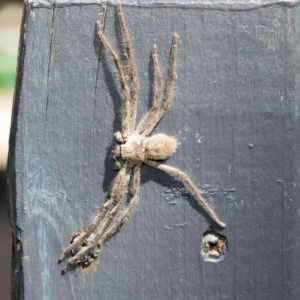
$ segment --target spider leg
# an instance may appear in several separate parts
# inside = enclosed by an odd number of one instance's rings
[[[69,246],[65,249],[57,261],[61,262],[70,254],[72,250],[81,245],[96,229],[101,223],[107,212],[112,209],[112,207],[121,190],[126,190],[128,183],[127,179],[129,171],[128,172],[128,167],[122,167],[119,171],[112,184],[109,195],[108,200],[103,204],[98,213],[88,228],[79,234],[79,237],[73,240]]]
[[[120,230],[120,229],[125,223],[132,213],[133,211],[136,207],[138,203],[138,195],[140,184],[140,178],[141,176],[140,171],[140,167],[139,165],[134,167],[132,181],[132,187],[131,189],[132,197],[128,205],[124,210],[122,214],[114,225],[107,230],[99,240],[98,245],[99,248],[109,239]]]
[[[162,87],[162,77],[161,70],[157,55],[157,47],[155,44],[152,49],[152,56],[154,72],[154,87],[153,100],[152,105],[148,111],[144,116],[138,125],[136,130],[139,134],[143,134],[144,130],[150,125],[153,120],[154,116],[159,108],[160,103],[161,99]]]
[[[120,58],[115,51],[105,36],[103,32],[102,24],[99,20],[99,22],[97,22],[97,30],[99,38],[107,51],[113,60],[116,68],[123,95],[122,110],[122,132],[124,135],[128,135],[131,116],[130,109],[131,109],[130,104],[130,93],[131,95],[130,89],[127,82],[126,77],[122,63]]]
[[[139,86],[138,85],[137,75],[135,62],[134,55],[130,41],[129,34],[125,22],[123,13],[122,8],[120,3],[117,4],[117,9],[120,27],[121,31],[121,35],[125,50],[127,61],[127,67],[124,72],[128,72],[128,74],[130,81],[130,99],[129,97],[130,105],[130,112],[128,128],[130,134],[134,131],[136,119],[137,109],[137,102]]]
[[[111,231],[109,227],[113,220],[112,216],[113,217],[116,215],[124,197],[126,190],[125,191],[119,201],[118,200],[114,209],[113,209],[107,218],[108,219],[106,223],[101,227],[101,231],[99,231],[96,235],[94,239],[94,244],[98,243],[102,238],[103,234],[105,236],[107,231]],[[139,188],[140,180],[140,165],[133,167],[133,173],[131,177],[132,184],[131,193],[133,196],[130,201],[126,209],[124,210],[127,211],[132,205],[133,200],[135,197],[137,198]],[[116,224],[118,227],[120,220],[124,220],[123,215],[116,222],[113,226],[113,228]],[[129,179],[128,177],[127,185],[128,185]],[[125,223],[126,219],[122,222]]]
[[[168,73],[165,85],[163,100],[159,110],[151,119],[151,122],[148,123],[142,134],[146,136],[148,136],[154,129],[160,121],[169,108],[172,102],[173,92],[175,77],[175,72],[177,56],[177,49],[179,36],[176,32],[173,36],[172,44],[171,46],[169,58],[169,64]]]
[[[79,251],[71,258],[67,261],[62,271],[64,274],[74,265],[78,263],[84,263],[88,260],[91,255],[95,256],[95,254],[100,252],[100,248],[98,245],[99,241],[111,224],[119,210],[126,192],[130,177],[130,172],[129,175],[125,177],[124,183],[121,188],[114,202],[115,202],[113,208],[109,212],[107,216],[104,221],[105,222],[100,228],[100,224],[96,229],[96,233],[95,231],[94,236],[88,246],[82,247],[80,251]],[[127,170],[130,170],[129,166]],[[97,254],[96,257],[99,255]],[[94,256],[93,259],[94,261]]]
[[[206,212],[212,219],[213,221],[223,228],[226,227],[226,224],[220,220],[216,214],[206,201],[201,195],[198,189],[189,177],[189,176],[182,171],[178,169],[152,160],[149,160],[145,162],[145,163],[150,166],[159,170],[163,171],[172,176],[180,178],[188,190],[196,199],[198,203]]]
[[[117,233],[131,215],[136,207],[138,203],[138,194],[140,185],[140,181],[141,175],[140,166],[135,166],[133,171],[132,182],[132,187],[131,191],[133,195],[128,205],[124,210],[120,217],[115,223],[104,232],[102,229],[101,233],[97,234],[93,242],[93,245],[91,245],[80,254],[76,260],[79,261],[80,257],[85,255],[85,253],[89,252],[93,252],[93,249],[97,243],[97,257],[98,257],[102,247],[104,243]],[[77,262],[74,260],[68,268]]]

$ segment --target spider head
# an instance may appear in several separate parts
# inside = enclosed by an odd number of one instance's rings
[[[113,151],[113,155],[114,159],[116,162],[117,166],[121,164],[122,166],[122,162],[126,161],[131,164],[133,165],[137,165],[143,163],[145,160],[145,142],[147,138],[138,134],[133,134],[128,136],[125,143],[124,143],[120,145],[118,144]]]

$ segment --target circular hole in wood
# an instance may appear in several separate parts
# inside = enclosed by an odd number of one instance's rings
[[[213,262],[218,262],[222,260],[225,256],[226,253],[228,249],[228,244],[227,239],[226,237],[211,230],[207,230],[203,235],[201,243],[201,251],[202,257],[204,261]]]

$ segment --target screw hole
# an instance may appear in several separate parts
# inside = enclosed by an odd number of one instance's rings
[[[218,262],[222,260],[225,256],[226,253],[228,249],[228,244],[227,239],[226,237],[215,232],[211,230],[207,230],[203,235],[201,245],[201,252],[203,260],[209,262]]]

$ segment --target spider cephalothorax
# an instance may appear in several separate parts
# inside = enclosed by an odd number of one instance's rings
[[[67,262],[63,269],[63,273],[75,265],[87,269],[97,261],[103,244],[119,230],[132,213],[138,202],[138,195],[140,183],[141,166],[144,164],[165,172],[171,176],[178,177],[207,213],[219,226],[225,227],[225,223],[220,220],[205,200],[191,179],[182,171],[160,162],[173,155],[177,147],[177,139],[163,134],[150,135],[168,110],[172,101],[177,53],[177,48],[179,36],[175,33],[172,40],[169,59],[169,66],[164,86],[162,86],[162,77],[157,55],[157,48],[154,44],[152,51],[152,56],[154,71],[154,85],[152,106],[136,126],[136,118],[138,94],[138,80],[133,53],[121,6],[117,3],[117,10],[121,35],[125,53],[125,61],[123,61],[109,43],[103,32],[103,23],[98,22],[98,35],[102,44],[114,62],[117,76],[119,80],[123,98],[122,105],[121,131],[114,134],[117,144],[114,149],[113,155],[119,170],[112,184],[106,200],[90,225],[84,230],[73,235],[70,244],[60,256],[59,261],[63,261],[68,257]],[[123,210],[122,203],[127,191],[130,199]]]

